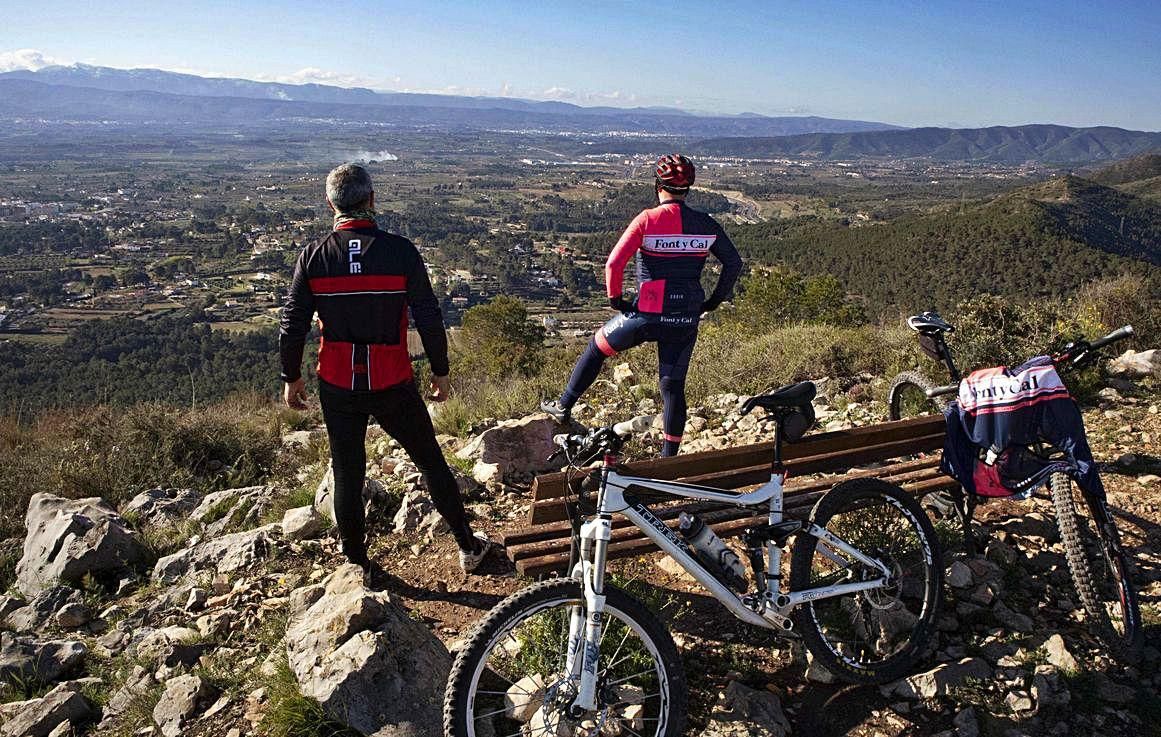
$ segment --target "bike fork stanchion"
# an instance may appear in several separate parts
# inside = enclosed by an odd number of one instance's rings
[[[603,594],[604,574],[608,543],[611,538],[611,515],[603,514],[582,526],[581,538],[591,546],[592,557],[582,556],[585,609],[584,637],[578,694],[570,708],[570,717],[579,718],[586,712],[595,711],[597,707],[597,673],[606,596]]]

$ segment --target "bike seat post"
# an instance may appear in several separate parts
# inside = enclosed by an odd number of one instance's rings
[[[773,471],[776,473],[780,473],[784,471],[782,456],[782,445],[781,418],[775,416],[775,441]]]

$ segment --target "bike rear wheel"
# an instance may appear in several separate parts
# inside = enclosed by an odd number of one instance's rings
[[[681,658],[666,628],[644,604],[621,589],[607,585],[603,632],[599,651],[597,711],[573,717],[566,712],[576,693],[577,682],[564,672],[569,648],[569,622],[574,610],[585,607],[580,584],[570,579],[559,579],[536,584],[505,599],[471,630],[452,667],[444,699],[444,732],[455,737],[555,737],[609,734],[638,735],[642,737],[678,737],[684,731],[687,689]]]
[[[826,493],[813,508],[811,520],[865,555],[881,560],[893,572],[887,586],[840,596],[815,599],[797,607],[791,615],[807,649],[834,675],[855,683],[881,683],[904,677],[927,652],[942,591],[942,552],[930,520],[914,498],[902,489],[875,478],[846,481]],[[790,586],[792,592],[880,578],[881,573],[805,532],[798,535],[792,554]]]
[[[1134,663],[1139,657],[1145,639],[1136,592],[1132,584],[1130,561],[1122,549],[1117,530],[1112,520],[1104,530],[1097,522],[1087,501],[1078,505],[1076,499],[1079,489],[1074,492],[1074,485],[1068,475],[1057,472],[1050,477],[1050,488],[1059,529],[1069,569],[1083,607],[1097,635],[1117,659]]]
[[[891,421],[926,415],[941,414],[947,402],[942,398],[927,398],[926,391],[933,389],[936,385],[919,373],[909,371],[898,374],[891,383],[887,393],[888,414]]]

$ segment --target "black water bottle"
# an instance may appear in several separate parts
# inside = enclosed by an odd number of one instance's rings
[[[748,582],[744,566],[737,554],[722,541],[704,521],[697,517],[683,512],[679,518],[679,530],[690,546],[699,560],[725,584],[739,593],[745,593],[748,588]]]

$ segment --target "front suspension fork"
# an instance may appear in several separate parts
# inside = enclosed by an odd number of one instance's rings
[[[605,597],[603,593],[605,564],[608,544],[611,537],[611,517],[602,515],[581,526],[581,552],[579,565],[573,571],[580,574],[583,589],[584,607],[574,607],[570,614],[569,651],[566,661],[566,669],[569,675],[578,685],[578,692],[569,710],[575,719],[597,709],[598,666],[600,644],[604,623]]]

